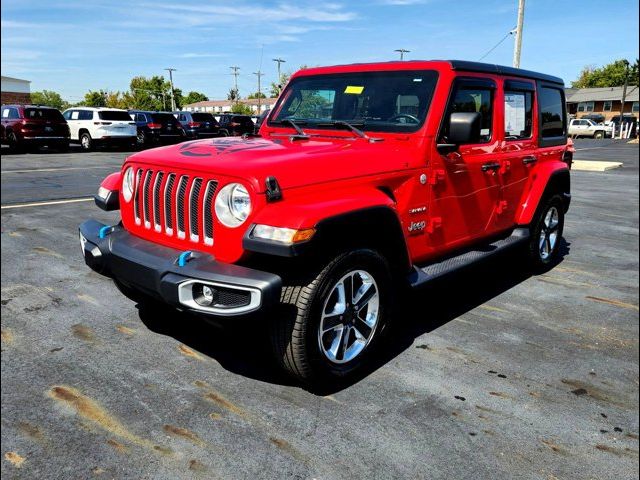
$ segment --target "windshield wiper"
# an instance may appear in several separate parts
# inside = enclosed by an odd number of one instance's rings
[[[291,138],[294,139],[308,139],[311,137],[304,132],[304,131],[297,123],[290,119],[285,119],[277,121],[272,123],[278,123],[282,125],[290,125],[297,133],[297,135],[292,135]]]
[[[360,125],[364,127],[364,122],[360,123],[350,123],[345,121],[339,120],[318,124],[318,126],[325,126],[344,127],[350,130],[358,136],[371,142],[376,142],[384,140],[380,138],[373,138],[369,137],[366,133],[355,126],[355,124]]]

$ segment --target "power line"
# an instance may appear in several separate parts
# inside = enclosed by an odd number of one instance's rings
[[[482,60],[485,58],[492,52],[501,44],[511,35],[514,33],[517,27],[515,27],[507,33],[500,41],[491,48],[482,56],[478,59],[478,61]]]
[[[395,49],[394,51],[399,53],[400,55],[400,61],[403,61],[404,57],[404,53],[410,53],[410,51],[406,49]]]

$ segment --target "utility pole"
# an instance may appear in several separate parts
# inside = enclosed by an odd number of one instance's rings
[[[522,41],[522,35],[524,19],[525,0],[519,0],[518,12],[518,16],[515,39],[514,55],[513,60],[513,67],[520,68],[520,64]]]
[[[176,111],[177,110],[176,106],[174,88],[172,76],[172,72],[177,70],[174,68],[165,68],[165,70],[169,72],[170,80],[171,92],[171,97],[172,111]]]
[[[238,74],[239,76],[238,70],[241,68],[237,66],[231,66],[230,69],[232,69],[232,74],[234,77],[234,87],[236,98],[236,103],[238,100],[238,95],[239,97],[238,88]]]
[[[257,92],[258,104],[258,114],[262,113],[261,112],[261,77],[266,75],[259,70],[258,71],[253,73],[253,74],[257,76],[258,80],[258,88]]]
[[[625,105],[628,82],[629,63],[626,59],[624,60],[625,66],[625,74],[623,90],[621,101],[620,120],[620,139],[622,139],[623,131],[624,107]],[[614,126],[615,129],[615,123]]]
[[[277,64],[277,78],[278,94],[282,93],[281,92],[282,87],[281,82],[281,63],[286,63],[286,61],[280,58],[274,58],[273,61],[278,63]]]
[[[400,61],[403,61],[404,57],[404,53],[410,53],[410,51],[406,49],[397,49],[393,51],[400,53]]]

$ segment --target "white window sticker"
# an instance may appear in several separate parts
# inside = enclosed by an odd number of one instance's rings
[[[79,118],[79,111],[73,111],[71,117],[71,119],[76,120]]]
[[[525,105],[525,95],[518,93],[505,94],[505,132],[506,136],[513,135],[519,136],[525,129],[526,112]]]
[[[4,109],[2,113],[2,117],[4,118],[8,118],[9,116],[9,109]]]

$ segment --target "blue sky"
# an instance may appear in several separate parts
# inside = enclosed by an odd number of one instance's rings
[[[399,48],[409,49],[408,59],[454,59],[478,60],[516,25],[517,0],[457,1],[435,0],[303,1],[194,1],[144,0],[140,1],[74,0],[1,0],[1,74],[32,80],[32,91],[46,89],[58,91],[68,100],[77,102],[88,89],[126,90],[132,76],[162,74],[165,67],[177,68],[174,78],[176,86],[184,91],[198,90],[213,98],[224,98],[234,82],[228,66],[240,66],[239,88],[242,96],[257,89],[255,71],[261,68],[264,73],[263,86],[276,79],[275,57],[285,58],[284,71],[296,70],[300,65],[320,65],[391,60],[398,57],[392,50]],[[638,0],[589,0],[573,1],[551,0],[527,0],[521,67],[561,76],[569,83],[585,65],[601,65],[617,58],[638,58]],[[513,39],[511,35],[483,61],[511,65],[513,52]]]

